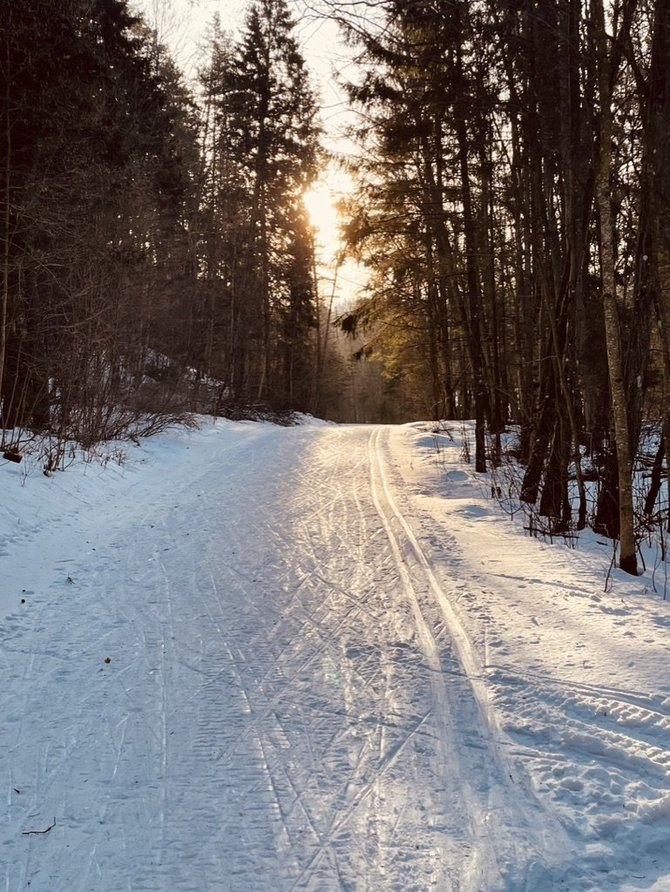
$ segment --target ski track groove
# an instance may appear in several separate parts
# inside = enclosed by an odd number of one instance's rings
[[[463,749],[480,749],[487,754],[487,764],[494,766],[489,778],[490,789],[485,800],[473,789],[465,790],[472,836],[480,839],[489,850],[487,876],[460,877],[465,889],[486,882],[486,888],[499,884],[508,865],[515,865],[515,870],[525,872],[524,859],[530,857],[530,869],[541,863],[542,840],[534,836],[533,821],[538,803],[526,806],[526,798],[531,795],[529,790],[524,795],[505,751],[509,743],[494,712],[484,673],[471,643],[415,534],[392,494],[381,443],[386,429],[378,427],[370,434],[369,447],[373,498],[384,527],[431,666],[432,683],[436,685],[436,704],[447,712],[453,703],[444,682],[449,675],[464,679],[479,717],[472,716],[477,732],[473,739],[460,738],[445,715],[443,739],[457,741],[448,756],[451,764],[456,760],[469,761]],[[438,608],[457,670],[443,662],[442,651],[438,644],[439,626],[431,627],[423,605]],[[502,800],[511,804],[517,828],[499,827],[493,817],[496,802]],[[527,837],[523,853],[518,847],[518,833]],[[517,876],[518,888],[535,889]],[[476,777],[478,772],[471,770],[459,776]],[[417,574],[428,586],[415,585]],[[532,846],[529,854],[527,842]]]
[[[444,766],[449,765],[456,777],[461,777],[460,756],[455,746],[448,752],[444,749],[445,741],[457,739],[457,733],[449,714],[450,704],[442,668],[439,649],[422,611],[399,540],[392,527],[391,518],[383,506],[380,490],[392,516],[402,520],[390,494],[383,470],[379,442],[382,428],[375,428],[370,435],[368,446],[370,462],[370,482],[373,501],[388,539],[405,595],[411,607],[430,671],[430,681],[434,693],[438,725],[438,739],[442,747],[441,761]],[[477,835],[477,827],[483,820],[481,815],[473,812],[473,797],[464,789],[463,803],[468,810],[467,821],[472,836]],[[474,881],[479,884],[481,877]],[[408,532],[405,524],[404,531]],[[490,875],[487,880],[493,879]]]

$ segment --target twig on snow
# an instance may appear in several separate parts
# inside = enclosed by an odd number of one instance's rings
[[[52,829],[56,826],[56,818],[54,817],[52,824],[45,829],[41,830],[30,830],[22,831],[22,835],[44,835],[48,833]]]

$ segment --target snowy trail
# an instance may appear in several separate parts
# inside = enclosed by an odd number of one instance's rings
[[[547,815],[540,831],[536,825],[540,806],[515,772],[504,750],[509,744],[492,709],[482,667],[470,641],[414,532],[400,508],[388,480],[384,445],[390,430],[378,428],[371,435],[369,449],[371,466],[372,496],[388,536],[432,674],[438,739],[452,742],[450,750],[442,754],[442,763],[452,785],[458,779],[462,785],[459,801],[467,812],[472,838],[478,841],[473,847],[474,863],[469,874],[462,878],[463,888],[484,889],[508,888],[521,889],[550,888],[561,874],[554,867],[556,849],[569,849],[568,840],[556,822],[551,828],[553,840],[548,840]],[[422,603],[439,608],[444,643],[437,642],[427,612]]]
[[[424,510],[413,486],[430,475],[408,469],[407,428],[308,426],[285,430],[259,424],[199,433],[165,460],[82,508],[80,521],[70,523],[70,540],[54,539],[67,555],[66,574],[58,560],[40,561],[30,576],[29,550],[43,543],[36,524],[11,547],[29,592],[28,603],[3,621],[0,654],[0,772],[6,794],[0,829],[0,887],[10,892],[181,892],[187,890],[358,892],[536,892],[606,888],[597,878],[605,857],[575,865],[587,849],[560,806],[536,791],[557,766],[548,726],[561,717],[575,772],[591,770],[573,754],[600,745],[610,762],[642,760],[645,775],[666,782],[669,755],[653,743],[654,722],[667,730],[669,712],[642,691],[634,696],[612,687],[553,681],[538,663],[512,664],[479,639],[477,619],[484,606],[468,596],[491,585],[452,517],[453,537],[435,510]],[[621,726],[595,739],[588,715],[591,704],[608,704],[605,723],[648,728],[647,750],[632,750]],[[485,527],[476,546],[488,561]],[[521,539],[535,556],[539,543]],[[511,606],[511,590],[500,590]]]
[[[377,429],[334,430],[270,437],[247,458],[207,465],[199,480],[176,485],[148,514],[73,575],[67,603],[44,608],[42,642],[25,655],[29,700],[13,708],[23,719],[14,726],[8,804],[13,826],[5,844],[24,853],[8,860],[8,889],[83,889],[468,889],[483,876],[491,889],[492,856],[480,807],[460,766],[466,744],[454,742],[460,733],[436,643],[422,615],[391,524],[397,517],[384,476]],[[25,830],[46,827],[57,819],[49,835],[16,837],[16,822]],[[50,629],[63,625],[66,637],[51,638]],[[69,701],[73,691],[86,691],[83,700]],[[11,695],[2,702],[12,716]],[[98,640],[84,639],[93,628]]]

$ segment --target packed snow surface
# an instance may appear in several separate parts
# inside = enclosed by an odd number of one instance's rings
[[[608,546],[597,542],[577,550],[532,539],[491,500],[489,484],[463,462],[465,428],[337,426],[308,422],[293,428],[204,420],[200,430],[166,433],[106,464],[80,462],[51,477],[10,462],[1,466],[0,777],[4,786],[0,840],[0,887],[7,892],[269,892],[351,890],[358,892],[472,892],[570,890],[670,890],[670,612],[659,570],[638,579],[610,573]]]

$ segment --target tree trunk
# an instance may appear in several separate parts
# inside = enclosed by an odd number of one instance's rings
[[[602,293],[616,457],[618,470],[619,532],[619,567],[632,575],[637,575],[636,545],[634,531],[631,446],[630,442],[619,314],[616,293],[614,233],[610,189],[610,178],[612,162],[612,127],[610,59],[604,20],[603,0],[594,0],[593,9],[596,43],[600,107],[599,118],[599,149],[597,162],[596,195],[600,226]]]
[[[467,128],[463,108],[460,115],[457,114],[455,125],[458,144],[461,181],[461,197],[463,205],[463,221],[464,231],[467,292],[465,303],[465,318],[467,319],[469,352],[474,382],[475,426],[475,470],[480,473],[486,472],[485,434],[489,400],[486,384],[485,358],[482,341],[481,294],[481,286],[476,254],[477,250],[477,243],[472,203],[468,154]]]
[[[11,175],[11,127],[10,104],[11,97],[10,86],[10,59],[9,34],[6,30],[5,35],[6,56],[5,61],[5,120],[4,147],[5,151],[4,178],[3,243],[2,292],[0,310],[0,422],[4,436],[7,407],[4,403],[3,395],[5,390],[4,381],[7,347],[7,331],[8,323],[10,248],[11,197],[10,193]]]

